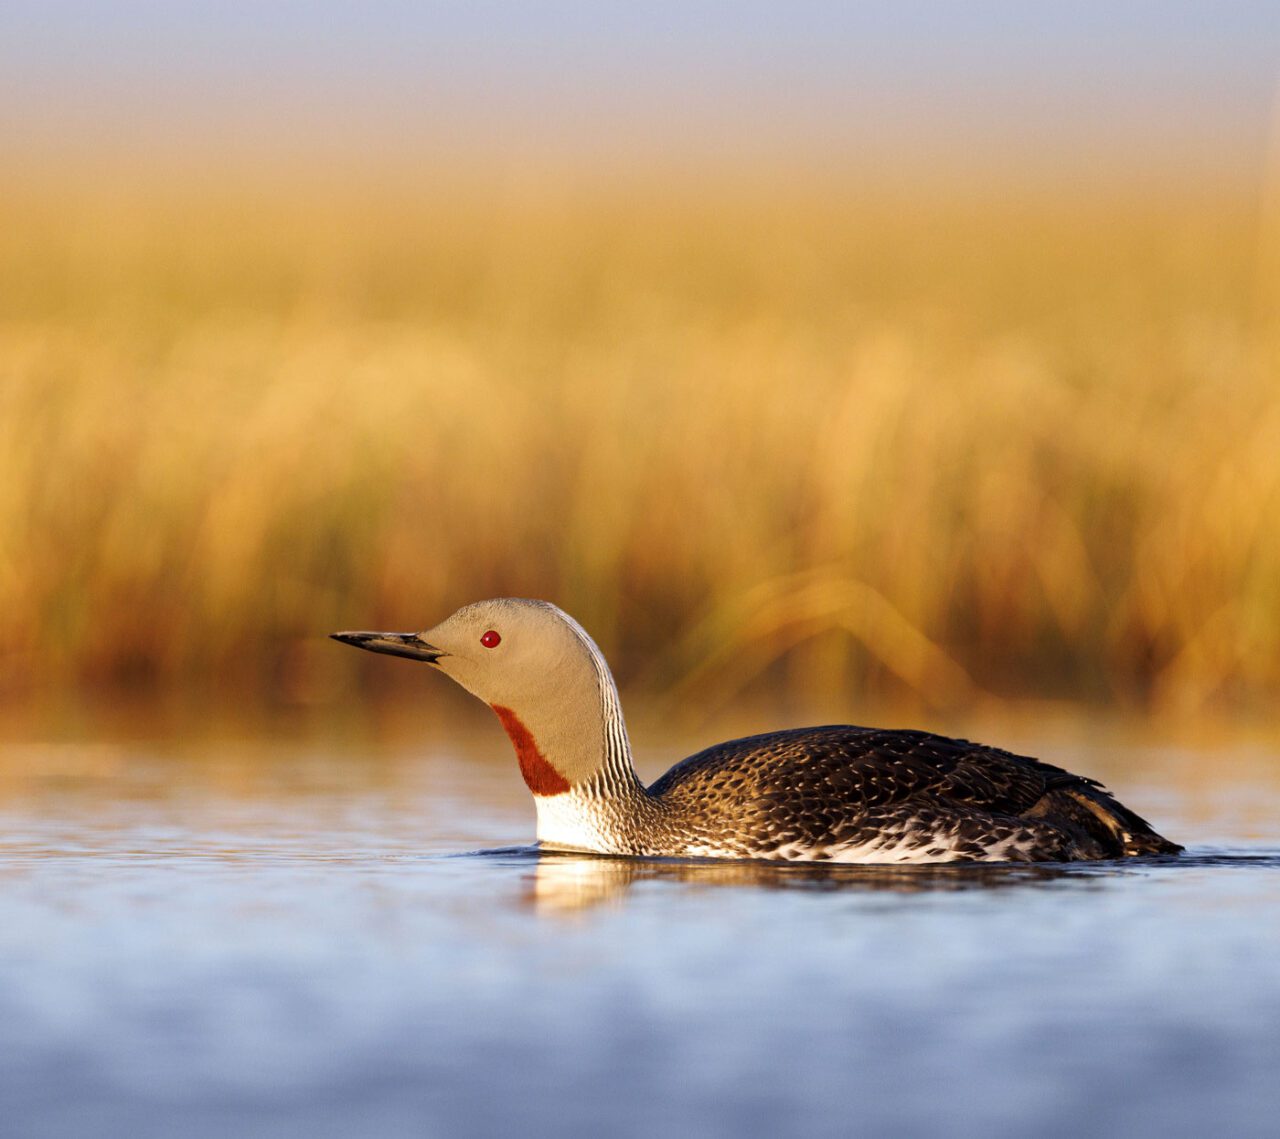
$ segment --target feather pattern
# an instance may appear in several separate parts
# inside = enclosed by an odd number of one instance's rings
[[[684,852],[772,858],[843,861],[1051,861],[1176,852],[1182,848],[1156,834],[1143,819],[1120,805],[1095,781],[1029,757],[924,732],[838,725],[782,731],[720,743],[680,762],[648,788],[647,795],[687,833]]]

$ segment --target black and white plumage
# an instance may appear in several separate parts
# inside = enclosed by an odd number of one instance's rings
[[[522,773],[537,803],[539,840],[545,848],[628,855],[876,863],[1073,861],[1180,852],[1096,782],[1031,758],[925,732],[836,725],[780,731],[718,744],[680,762],[647,789],[636,776],[614,681],[601,653],[578,623],[548,602],[498,598],[468,606],[422,634],[340,633],[335,638],[362,648],[429,662],[495,708],[515,747]]]
[[[681,817],[698,820],[700,828],[744,836],[742,856],[855,862],[1016,861],[1061,861],[1175,852],[1181,848],[1156,834],[1145,821],[1118,803],[1094,781],[1027,757],[929,733],[838,725],[782,731],[719,744],[680,762],[648,789],[649,794]]]

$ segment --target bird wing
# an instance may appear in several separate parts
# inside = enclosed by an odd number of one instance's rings
[[[669,801],[714,797],[727,800],[785,799],[842,805],[845,810],[904,804],[913,800],[953,805],[1016,816],[1034,806],[1050,789],[1096,783],[1037,760],[997,749],[919,731],[870,729],[845,724],[771,733],[720,743],[680,762],[653,784],[649,793]]]
[[[978,857],[1007,839],[1003,858],[1047,859],[1173,853],[1182,848],[1154,832],[1146,821],[1118,803],[1097,782],[1027,756],[921,731],[875,729],[838,725],[773,733],[720,743],[677,764],[649,789],[653,798],[676,809],[688,829],[730,843],[741,836],[755,852],[787,848],[792,843],[805,851],[903,840],[928,847],[938,835],[961,857]]]

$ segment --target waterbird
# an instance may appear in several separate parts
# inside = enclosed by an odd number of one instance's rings
[[[501,597],[469,604],[423,633],[339,632],[332,638],[359,648],[427,663],[491,706],[514,746],[519,768],[537,806],[537,840],[541,849],[643,857],[751,859],[846,863],[1059,862],[1177,853],[1182,849],[1112,797],[1099,782],[1027,756],[927,732],[834,725],[781,730],[716,744],[678,763],[647,788],[635,771],[616,685],[602,652],[578,622],[550,602]]]

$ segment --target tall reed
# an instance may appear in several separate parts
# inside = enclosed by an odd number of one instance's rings
[[[5,188],[0,254],[0,685],[12,696],[38,685],[237,678],[307,696],[350,680],[359,666],[315,638],[343,625],[423,626],[467,600],[502,593],[551,597],[583,619],[629,679],[653,691],[724,700],[762,683],[818,698],[854,688],[958,705],[987,692],[1148,700],[1177,709],[1280,696],[1280,378],[1269,306],[1277,269],[1263,259],[1257,204],[1235,191],[1108,194],[1090,199],[1005,187],[960,199],[801,180],[786,189],[721,180],[663,191],[654,184],[537,191],[450,186],[249,189],[229,184]]]

